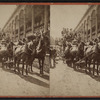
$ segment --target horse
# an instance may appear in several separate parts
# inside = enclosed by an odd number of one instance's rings
[[[84,56],[85,58],[84,58],[86,63],[86,67],[85,70],[87,72],[87,68],[89,69],[89,72],[91,73],[90,66],[92,60],[92,53],[93,53],[95,47],[93,45],[89,45],[85,47],[85,50],[84,50]],[[89,67],[88,67],[89,66]]]
[[[72,47],[70,43],[67,43],[67,48],[66,46],[65,51],[63,57],[63,64],[65,60],[65,59],[68,60],[70,60],[70,48]],[[65,62],[68,63],[67,61]]]
[[[94,56],[93,63],[94,61],[93,70],[93,74],[94,76],[95,66],[95,62],[97,62],[97,75],[99,75],[99,71],[98,67],[99,69],[100,56],[100,43],[96,43]]]
[[[13,49],[15,45],[13,42],[9,42],[7,46],[7,51],[8,49],[9,55],[8,56],[10,60],[13,60]]]
[[[89,73],[91,73],[91,71],[90,67],[92,60],[93,62],[93,75],[94,77],[95,67],[96,62],[97,64],[97,75],[99,75],[98,69],[99,63],[100,59],[99,61],[100,57],[99,58],[100,54],[100,43],[95,43],[97,44],[87,47],[87,48],[85,52],[86,68],[85,72],[86,71],[87,73],[87,65],[89,65]]]
[[[69,56],[71,66],[74,65],[74,60],[75,62],[76,55],[78,51],[78,46],[76,45],[72,45],[70,49],[69,50],[68,56]]]
[[[78,60],[82,59],[84,56],[84,49],[85,43],[84,42],[80,42],[78,46],[77,59]]]
[[[33,50],[33,53],[32,53],[32,60],[34,61],[35,59],[38,59],[39,62],[40,74],[42,76],[44,73],[43,73],[43,68],[44,68],[44,60],[45,60],[45,56],[46,56],[46,50],[47,50],[47,48],[49,45],[47,45],[47,40],[48,40],[48,37],[44,34],[43,33],[41,35],[37,46],[35,51]],[[32,69],[32,66],[31,66],[31,69]],[[33,61],[30,60],[31,62]],[[32,65],[32,64],[31,64]]]
[[[15,45],[12,41],[9,41],[8,45],[7,43],[7,52],[8,50],[7,57],[7,61],[5,62],[6,66],[6,68],[9,67],[9,69],[12,65],[13,67],[13,49]]]
[[[73,48],[70,48],[70,53],[71,61],[73,65],[74,68],[76,68],[75,63],[76,62],[83,58],[84,56],[84,47],[85,43],[84,42],[80,42],[79,45],[75,45],[71,47]]]
[[[10,43],[6,44],[6,46],[1,47],[0,52],[0,56],[2,63],[2,67],[4,64],[4,62],[8,61],[6,60],[11,60],[13,57],[13,53],[12,48],[13,50],[13,44],[14,46],[13,42],[8,42]]]
[[[30,64],[31,68],[31,72],[32,70],[32,64],[36,57],[38,59],[40,68],[40,75],[43,75],[43,68],[46,52],[46,41],[44,41],[48,39],[44,36],[46,35],[42,35],[38,36],[35,40],[36,41],[32,41],[23,46],[21,46],[22,51],[21,53],[19,49],[19,55],[18,52],[15,52],[14,58],[15,68],[15,73],[16,71],[16,62],[17,64],[18,71],[20,74],[19,65],[21,58],[22,60],[22,74],[23,76],[24,64],[25,62],[26,64],[26,75],[28,75],[28,67]],[[18,48],[14,51],[16,51],[20,48]]]
[[[33,51],[33,49],[34,49],[36,45],[35,41],[31,41],[25,44],[26,45],[21,45],[17,46],[13,52],[14,52],[14,65],[15,63],[14,67],[15,66],[14,70],[16,73],[16,68],[17,68],[19,73],[20,73],[19,66],[19,65],[22,59],[22,74],[23,76],[24,64],[26,63],[26,75],[28,75],[28,71],[27,70],[28,70],[28,66],[30,61],[29,61],[32,56],[31,55]],[[17,63],[17,67],[16,65]]]
[[[76,58],[75,58],[76,60],[75,64],[76,64],[75,67],[76,70],[76,67],[82,67],[82,62],[80,65],[80,61],[81,63],[83,58],[84,58],[84,53],[85,43],[84,42],[80,42],[78,46],[78,48],[76,54]],[[79,64],[78,66],[76,63],[79,62]]]
[[[4,65],[4,61],[6,61],[8,57],[7,56],[8,54],[7,47],[1,47],[0,52],[0,59],[2,63],[2,68]]]

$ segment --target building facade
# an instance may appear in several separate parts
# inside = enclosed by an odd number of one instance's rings
[[[80,38],[84,41],[88,41],[93,40],[98,37],[100,36],[100,5],[90,5],[86,12],[78,24],[74,30],[74,31],[77,35],[77,37],[82,37]]]
[[[5,36],[5,38],[8,38],[14,41],[16,41],[20,39],[24,39],[23,38],[31,36],[37,31],[41,28],[43,28],[45,32],[49,29],[50,25],[50,6],[48,5],[18,5],[13,13],[3,28],[2,31]]]

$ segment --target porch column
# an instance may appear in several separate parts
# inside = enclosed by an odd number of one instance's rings
[[[26,13],[24,8],[24,39],[26,36]]]
[[[48,5],[45,5],[44,10],[44,31],[45,33],[48,29]]]
[[[11,34],[12,32],[11,38],[13,42],[13,23],[11,23]]]
[[[86,39],[88,42],[88,23],[86,23]]]
[[[92,19],[90,19],[90,40],[92,40]]]
[[[35,8],[33,4],[32,9],[32,32],[34,35],[34,29],[35,19],[34,10]]]
[[[84,25],[84,33],[83,31],[84,35],[83,34],[84,37],[84,41],[86,41],[85,36],[85,23]]]
[[[16,31],[16,25],[14,20],[14,39],[16,42],[16,34],[15,29]]]
[[[98,34],[97,25],[98,27],[97,22],[97,16],[98,16],[96,12],[96,33],[95,38],[99,37],[98,36]]]
[[[18,17],[18,41],[20,38],[20,23],[19,14]]]

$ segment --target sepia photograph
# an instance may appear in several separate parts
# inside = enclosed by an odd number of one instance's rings
[[[18,2],[16,5],[12,4],[0,5],[0,96],[8,97],[9,96],[18,97],[18,96],[22,97],[33,96],[48,96],[49,94],[50,83],[49,85],[50,80],[49,79],[50,75],[49,71],[50,67],[50,55],[49,51],[50,41],[50,5],[38,5],[30,4],[32,5],[27,4],[21,5],[23,4],[18,5]]]
[[[11,4],[2,4],[1,2],[0,7],[0,97],[85,97],[100,96],[100,4],[87,3],[81,4],[83,3],[68,3],[64,4],[48,3],[49,4],[43,3],[40,4],[30,3],[17,4],[19,3]]]
[[[50,76],[50,95],[53,96],[69,97],[86,96],[100,96],[100,5],[90,4],[86,3],[88,4],[76,4],[70,5],[72,4],[66,5],[51,5],[50,8],[50,29],[51,27],[50,34],[50,55],[51,59]]]

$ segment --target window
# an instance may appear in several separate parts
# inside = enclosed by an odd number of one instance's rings
[[[39,27],[41,24],[43,27],[44,21],[44,5],[39,5],[37,6],[38,5],[34,6],[35,12],[34,11],[35,15],[35,27]]]
[[[18,26],[19,28],[18,20],[18,16],[16,16],[15,21],[15,33],[17,36],[18,32]]]
[[[20,19],[19,24],[20,22],[19,26],[20,24],[20,33],[23,33],[24,31],[24,12],[25,11],[21,10],[19,16],[19,21]]]
[[[91,22],[90,17],[89,15],[87,19],[88,29],[92,28],[91,27]]]
[[[98,5],[97,12],[97,29],[99,33],[100,31],[100,5]]]
[[[18,22],[18,16],[16,16],[15,21],[15,25],[16,29],[18,29],[18,25],[19,27]]]
[[[25,14],[26,20],[25,18],[26,22],[25,25],[26,23],[26,32],[33,30],[32,29],[32,6],[31,5],[27,5],[25,9]]]

